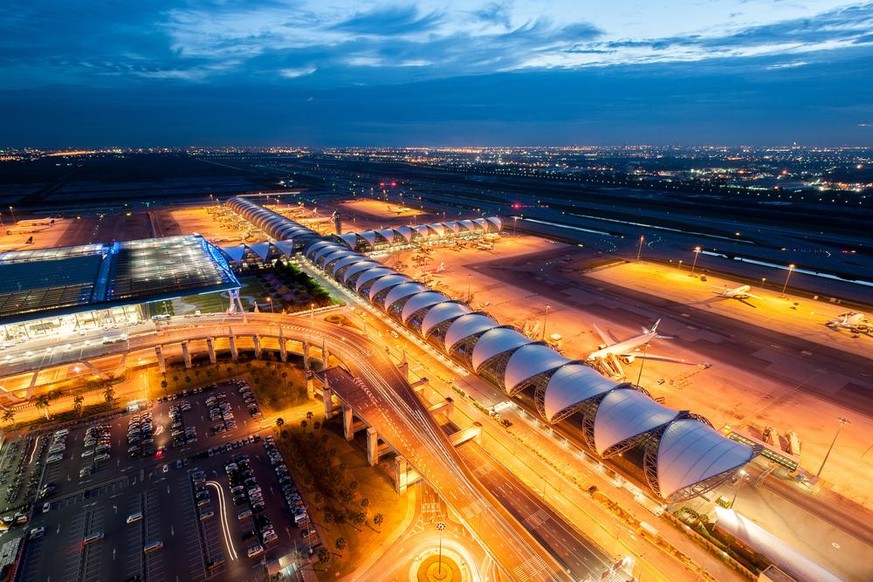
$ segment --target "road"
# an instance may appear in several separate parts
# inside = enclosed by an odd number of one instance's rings
[[[501,566],[507,577],[516,580],[566,580],[571,579],[550,553],[540,546],[525,528],[515,520],[471,473],[426,408],[419,400],[405,379],[379,345],[355,331],[314,318],[261,314],[246,314],[245,316],[205,315],[195,319],[176,318],[163,325],[161,330],[132,329],[127,342],[91,345],[80,350],[76,347],[56,352],[55,366],[65,359],[69,362],[127,352],[129,357],[152,350],[157,346],[232,336],[278,337],[280,333],[288,341],[307,341],[316,346],[325,345],[354,376],[362,380],[362,389],[348,403],[379,432],[381,437],[403,456],[465,522],[467,528]]]

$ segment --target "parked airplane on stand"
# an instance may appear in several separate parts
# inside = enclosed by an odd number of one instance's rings
[[[752,298],[760,299],[762,297],[750,293],[751,287],[748,285],[742,285],[735,288],[728,289],[725,285],[723,291],[713,291],[720,298],[724,298],[735,299],[751,307],[756,308],[757,306],[750,303],[745,299]]]
[[[639,358],[687,364],[685,360],[656,355],[648,352],[648,343],[655,339],[673,339],[668,336],[658,335],[657,330],[660,323],[659,318],[650,329],[642,328],[642,334],[622,340],[618,340],[609,333],[602,330],[594,323],[594,328],[600,336],[604,343],[600,345],[599,349],[589,354],[586,360],[606,368],[608,372],[617,377],[624,378],[624,372],[620,362],[622,361],[628,364]],[[646,346],[645,351],[639,348]]]
[[[829,321],[824,324],[834,330],[847,329],[855,333],[863,332],[865,333],[873,331],[873,326],[863,313],[852,311],[840,314],[835,317],[831,316],[824,317],[834,317]]]

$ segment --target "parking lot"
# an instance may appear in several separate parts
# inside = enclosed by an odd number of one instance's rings
[[[308,529],[308,518],[278,453],[265,438],[273,427],[263,426],[253,412],[251,391],[242,381],[229,381],[183,396],[156,403],[150,410],[124,414],[108,420],[69,427],[61,450],[56,433],[45,433],[17,453],[35,457],[33,470],[42,475],[30,524],[14,527],[6,535],[12,535],[22,527],[30,534],[24,552],[20,580],[263,580],[265,561],[292,553],[298,548],[307,555],[310,543],[317,545],[317,534],[302,538],[301,532]]]

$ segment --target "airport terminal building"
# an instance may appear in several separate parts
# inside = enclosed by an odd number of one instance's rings
[[[0,345],[4,348],[35,338],[54,335],[75,335],[98,329],[106,330],[105,342],[124,338],[124,329],[152,318],[168,315],[165,300],[202,294],[237,293],[240,285],[221,252],[199,234],[161,238],[0,253]]]
[[[314,265],[463,366],[502,389],[510,397],[529,393],[539,413],[549,423],[572,422],[579,427],[588,449],[599,458],[609,459],[646,483],[657,496],[672,502],[702,494],[724,482],[756,455],[756,448],[730,440],[714,429],[706,419],[687,411],[675,411],[654,401],[641,387],[608,379],[584,363],[566,358],[544,343],[530,339],[511,326],[503,325],[486,313],[479,312],[358,252],[352,240],[326,240],[284,217],[238,197],[229,203],[233,209],[278,240],[292,232],[292,241]]]

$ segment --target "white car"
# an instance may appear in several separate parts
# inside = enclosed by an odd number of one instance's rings
[[[249,558],[255,557],[263,553],[265,551],[261,545],[256,545],[251,547],[247,549],[247,554]]]

